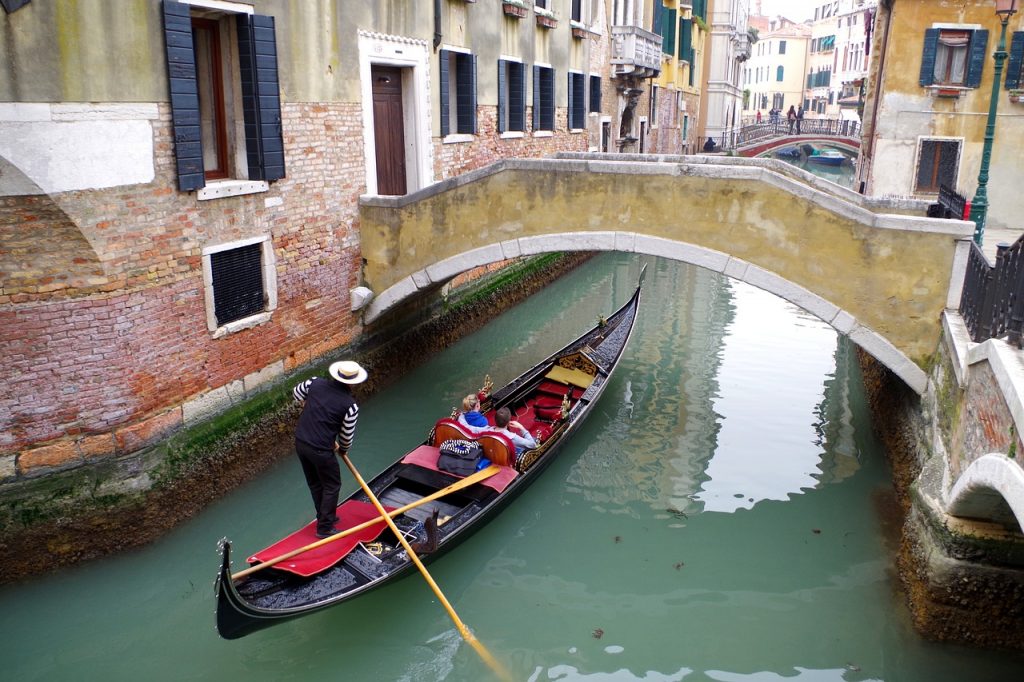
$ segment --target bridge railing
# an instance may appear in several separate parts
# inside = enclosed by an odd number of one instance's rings
[[[726,150],[753,143],[762,140],[767,140],[779,137],[798,134],[796,123],[791,127],[783,115],[777,122],[767,120],[723,132],[716,141],[719,148]],[[799,126],[799,135],[817,135],[840,136],[856,138],[860,136],[861,128],[859,121],[837,119],[802,119]]]
[[[1007,336],[1007,341],[1018,348],[1022,348],[1022,331],[1024,327],[1024,236],[1011,245],[1000,243],[997,248],[996,263],[991,265],[979,246],[972,241],[959,310],[967,326],[971,339],[976,342]]]

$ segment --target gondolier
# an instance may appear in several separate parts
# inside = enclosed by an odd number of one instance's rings
[[[347,453],[351,447],[358,418],[358,406],[348,386],[362,383],[367,377],[367,371],[354,361],[341,361],[330,364],[328,371],[330,379],[315,377],[296,385],[293,391],[294,399],[304,405],[295,433],[295,446],[313,501],[317,519],[316,536],[322,539],[338,532],[334,527],[338,520],[336,513],[341,484],[341,473],[336,453]]]

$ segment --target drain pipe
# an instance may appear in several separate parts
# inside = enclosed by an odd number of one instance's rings
[[[435,53],[441,42],[443,36],[441,30],[441,4],[442,0],[434,0],[434,25],[433,46]]]

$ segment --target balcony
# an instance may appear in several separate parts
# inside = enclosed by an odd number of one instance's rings
[[[635,26],[612,26],[612,54],[611,63],[614,76],[625,76],[637,78],[655,77],[660,73],[662,36]]]
[[[752,48],[749,35],[745,32],[738,32],[732,36],[735,52],[735,59],[740,62],[744,62],[750,58],[752,53]]]

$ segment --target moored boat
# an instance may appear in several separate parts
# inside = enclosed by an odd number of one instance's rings
[[[836,166],[842,165],[846,158],[842,153],[837,150],[831,149],[815,149],[807,158],[807,162],[823,165]]]
[[[489,428],[473,433],[452,417],[438,420],[426,439],[368,482],[406,540],[427,553],[420,556],[425,563],[449,551],[501,511],[542,473],[586,417],[607,386],[631,336],[638,311],[644,274],[641,270],[640,281],[630,300],[587,332],[497,390],[481,389],[481,409],[492,426],[497,409],[505,407],[535,438],[538,446],[518,453],[509,438]],[[387,527],[361,489],[338,505],[340,535],[316,541],[315,521],[248,558],[249,567],[232,574],[231,545],[227,538],[221,541],[222,562],[215,588],[217,600],[216,623],[220,636],[231,639],[353,599],[416,570],[394,532]],[[481,469],[464,478],[447,472],[437,465],[441,444],[451,440],[478,442],[486,458]]]

